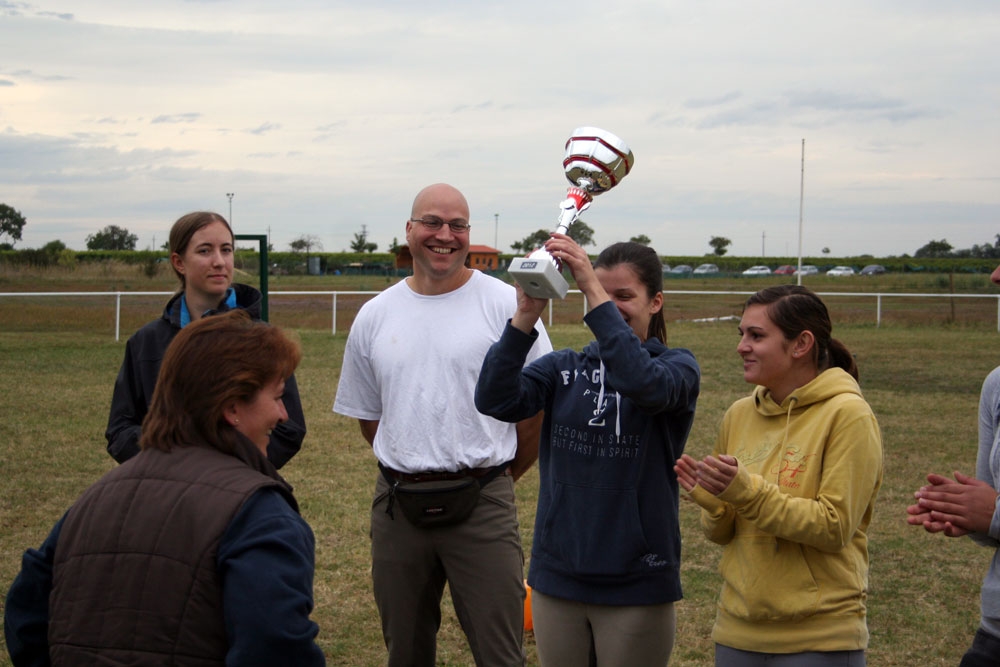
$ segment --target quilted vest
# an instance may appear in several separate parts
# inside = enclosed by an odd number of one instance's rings
[[[53,587],[50,597],[49,647],[53,665],[223,665],[227,648],[216,554],[223,533],[245,500],[262,487],[275,486],[285,491],[293,508],[296,503],[281,482],[255,470],[238,458],[204,447],[174,447],[171,452],[149,449],[113,470],[88,489],[69,510],[60,533],[54,559]]]

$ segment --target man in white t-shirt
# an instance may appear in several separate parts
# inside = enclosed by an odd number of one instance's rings
[[[513,426],[484,416],[474,407],[474,389],[485,354],[517,307],[514,287],[466,266],[469,249],[469,207],[463,194],[449,184],[428,185],[415,198],[405,234],[413,260],[413,275],[382,292],[362,307],[349,333],[333,411],[358,419],[363,436],[371,443],[380,467],[371,516],[373,586],[391,666],[436,664],[436,636],[440,623],[440,603],[446,581],[449,585],[454,605],[477,665],[523,665],[523,560],[512,482],[535,462],[542,414]],[[453,497],[449,488],[474,485],[471,514],[462,519],[447,518],[468,497],[467,488]],[[552,350],[542,325],[528,362]],[[412,509],[413,490],[436,490],[422,508]]]

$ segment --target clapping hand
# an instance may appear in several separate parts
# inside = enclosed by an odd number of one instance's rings
[[[907,522],[911,525],[919,525],[932,534],[941,532],[950,537],[959,537],[972,532],[987,533],[997,506],[998,492],[987,483],[956,471],[953,480],[945,476],[932,473],[927,476],[928,484],[915,492],[916,503],[907,507]]]
[[[676,462],[674,468],[681,486],[688,492],[692,491],[695,486],[700,486],[713,495],[717,496],[725,490],[736,476],[738,469],[738,462],[736,458],[728,455],[708,456],[699,461],[684,453]]]

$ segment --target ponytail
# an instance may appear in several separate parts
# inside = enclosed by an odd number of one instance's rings
[[[848,373],[857,381],[859,381],[859,373],[855,358],[845,345],[837,339],[831,337],[828,344],[828,365],[831,367],[839,367]]]

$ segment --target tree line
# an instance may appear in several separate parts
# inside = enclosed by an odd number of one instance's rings
[[[994,243],[975,244],[969,249],[956,249],[945,239],[931,241],[915,251],[913,258],[964,258],[993,259],[1000,258],[1000,234],[996,234]],[[127,229],[116,225],[108,225],[85,238],[87,250],[109,250],[134,251],[138,242],[138,236]],[[23,228],[28,223],[21,212],[6,204],[0,203],[0,250],[12,250],[16,242],[22,239]],[[542,246],[550,236],[551,230],[540,229],[511,244],[513,252],[527,254]],[[566,234],[583,247],[594,244],[594,231],[583,219],[573,222]],[[309,254],[323,250],[323,244],[317,236],[303,234],[289,243],[289,248],[292,252]],[[353,253],[375,253],[379,246],[369,240],[367,229],[363,224],[361,231],[354,234],[350,248]],[[711,236],[708,242],[713,254],[719,257],[724,256],[732,242],[727,237]],[[41,249],[51,253],[57,253],[66,249],[65,244],[57,240],[48,243]],[[631,237],[631,241],[649,245],[651,241],[648,236],[641,234]],[[387,251],[395,255],[400,246],[395,237]],[[269,245],[269,251],[274,251],[274,247]],[[168,249],[166,242],[161,249]],[[824,248],[824,254],[830,252]]]

